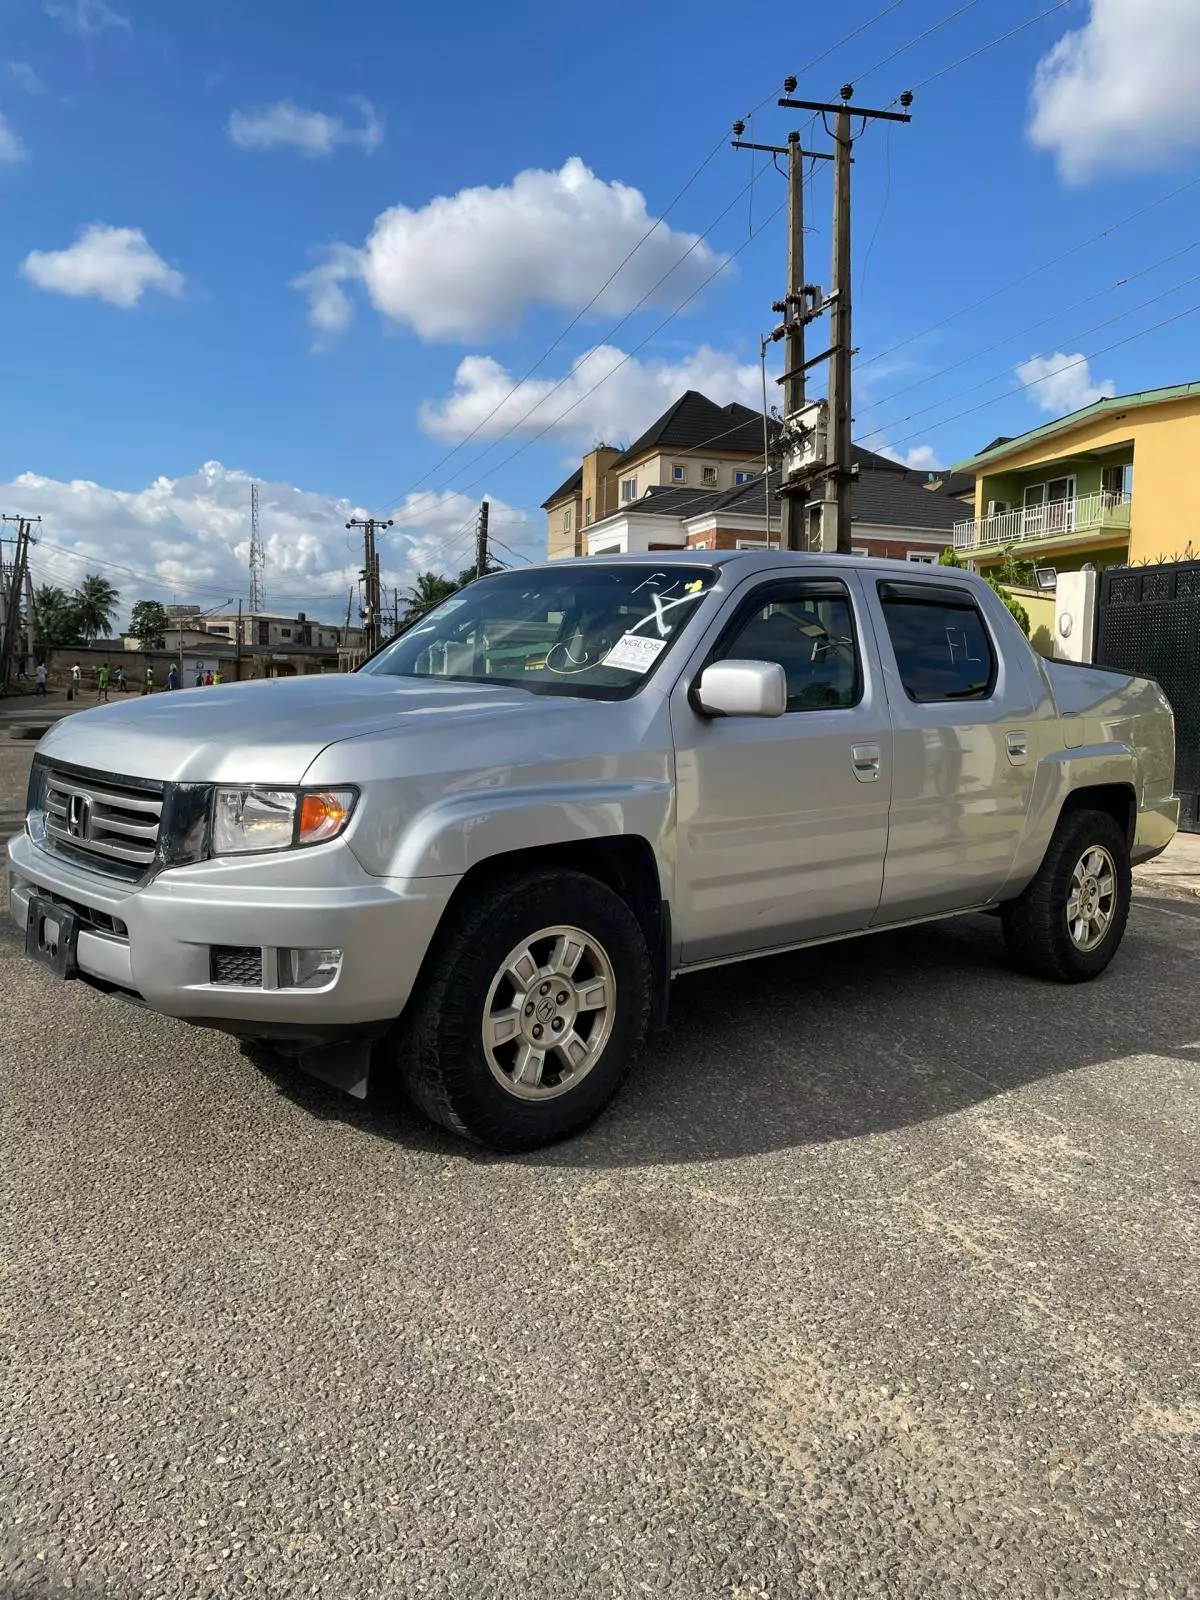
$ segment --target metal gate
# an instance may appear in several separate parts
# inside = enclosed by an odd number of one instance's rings
[[[1101,573],[1097,605],[1094,659],[1099,663],[1153,678],[1160,684],[1172,706],[1176,721],[1176,788],[1181,800],[1181,828],[1200,833],[1200,561],[1186,561],[1143,568],[1109,568]]]

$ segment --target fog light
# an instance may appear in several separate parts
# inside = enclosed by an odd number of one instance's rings
[[[337,948],[315,949],[282,948],[278,952],[279,965],[278,982],[281,988],[320,988],[332,983],[339,973],[343,951]]]

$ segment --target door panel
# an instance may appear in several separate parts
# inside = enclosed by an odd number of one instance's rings
[[[1035,770],[1027,758],[1033,704],[1028,684],[1011,652],[1007,658],[995,640],[1000,600],[990,593],[979,597],[982,612],[974,608],[975,591],[939,584],[869,582],[866,587],[879,641],[893,725],[893,773],[889,842],[877,925],[982,904],[998,893],[1009,873],[1024,828]],[[946,596],[969,605],[969,614],[938,601]],[[881,592],[907,591],[907,599],[890,601]]]
[[[870,644],[863,649],[864,620],[854,574],[846,573],[813,582],[760,578],[740,590],[672,693],[671,714],[676,757],[678,863],[673,911],[685,964],[868,927],[882,890],[891,779],[891,728],[878,665]],[[707,717],[699,714],[689,696],[690,687],[708,658],[778,660],[788,677],[790,709],[779,718]]]

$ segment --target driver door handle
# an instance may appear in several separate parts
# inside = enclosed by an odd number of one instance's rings
[[[880,747],[877,743],[853,744],[850,750],[854,775],[862,783],[879,781],[881,770],[881,754]]]

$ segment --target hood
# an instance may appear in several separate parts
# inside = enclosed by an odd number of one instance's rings
[[[162,781],[297,784],[322,749],[337,741],[404,728],[404,724],[436,716],[439,732],[450,726],[466,734],[473,724],[529,710],[533,695],[511,687],[355,673],[254,681],[119,699],[56,722],[38,747],[50,758],[114,774]]]

